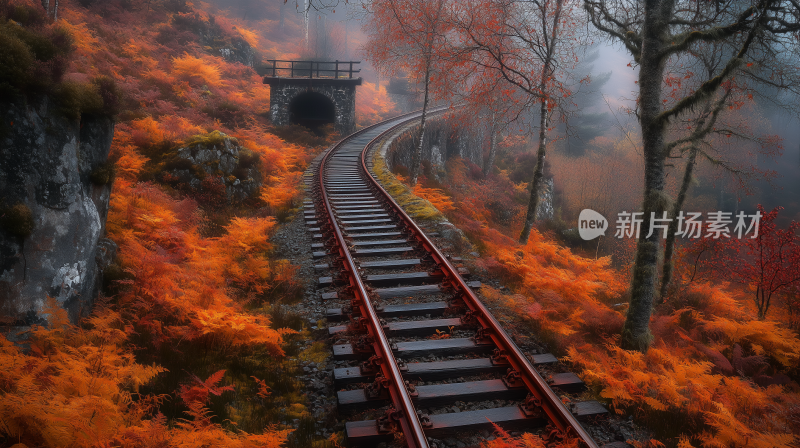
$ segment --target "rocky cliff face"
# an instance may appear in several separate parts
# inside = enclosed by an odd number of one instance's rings
[[[199,39],[199,44],[208,52],[213,55],[220,56],[231,62],[238,62],[253,68],[259,63],[255,50],[240,36],[227,34],[215,21],[213,16],[206,19],[197,14],[177,14],[171,19],[177,31],[188,31],[195,34]],[[162,42],[170,42],[175,36],[169,36],[171,30],[165,29],[166,34],[159,37]]]
[[[0,325],[24,326],[42,322],[41,308],[47,296],[55,297],[68,311],[73,322],[86,313],[97,293],[101,271],[113,258],[116,246],[108,240],[102,240],[111,188],[107,160],[114,129],[113,121],[107,117],[84,116],[80,119],[64,118],[47,98],[36,100],[0,103],[0,236]]]

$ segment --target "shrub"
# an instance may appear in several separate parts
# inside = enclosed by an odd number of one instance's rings
[[[106,185],[112,183],[115,177],[116,173],[116,169],[115,164],[111,161],[107,161],[94,168],[90,174],[90,178],[91,182],[97,185]]]
[[[338,135],[334,133],[332,125],[328,125],[315,131],[300,125],[294,124],[290,125],[275,127],[269,132],[279,137],[289,143],[293,143],[301,146],[308,147],[326,146],[332,143],[338,139]]]
[[[261,162],[261,160],[259,156],[248,149],[242,147],[239,152],[239,158],[238,167],[245,169],[247,169],[259,166]]]
[[[34,58],[28,46],[12,31],[8,25],[2,25],[0,28],[0,90],[9,93],[16,92],[18,87],[23,84],[26,76],[33,64]]]
[[[4,18],[12,20],[26,27],[45,25],[49,21],[44,10],[31,4],[14,2],[3,2],[0,6],[0,18]]]
[[[99,76],[92,79],[92,84],[102,100],[103,104],[100,112],[104,115],[113,117],[120,113],[122,93],[114,80],[107,76]]]
[[[18,5],[19,8],[6,9],[0,8],[0,89],[5,92],[12,93],[35,91],[46,91],[54,84],[59,82],[66,70],[69,55],[73,50],[73,39],[65,28],[58,26],[40,27],[40,21],[27,13],[24,7]],[[12,16],[20,18],[19,22],[13,19],[4,21],[2,16]],[[31,27],[22,26],[26,23],[32,23]]]
[[[173,59],[173,73],[176,77],[190,82],[198,86],[204,84],[214,87],[220,87],[222,84],[221,69],[213,60],[209,60],[192,56],[187,53],[181,57]]]
[[[20,203],[4,210],[0,216],[0,224],[3,230],[17,237],[24,238],[30,236],[34,229],[34,223],[32,211],[27,205]]]
[[[54,91],[54,96],[59,105],[60,112],[67,117],[73,119],[79,119],[82,113],[102,113],[104,106],[103,99],[94,86],[90,84],[74,82],[75,81],[65,81],[56,87]]]

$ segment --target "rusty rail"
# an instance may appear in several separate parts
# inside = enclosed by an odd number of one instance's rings
[[[368,321],[367,329],[372,341],[375,353],[380,356],[380,365],[383,375],[389,382],[388,387],[394,408],[397,412],[389,415],[400,427],[410,448],[428,448],[428,442],[397,363],[394,357],[388,340],[381,325],[380,320],[371,301],[365,285],[360,277],[341,230],[336,220],[324,185],[325,165],[328,159],[346,139],[343,139],[325,155],[320,164],[319,171],[319,185],[320,193],[327,212],[326,218],[328,224],[334,232],[338,250],[351,287],[355,296],[355,301],[360,309],[362,318],[366,317]],[[386,122],[382,122],[364,129],[348,137],[359,134]],[[411,113],[404,116],[416,115],[416,113]]]
[[[394,200],[375,178],[370,174],[369,179],[403,221],[407,228],[440,267],[446,282],[460,294],[466,305],[476,318],[484,332],[490,338],[506,357],[512,368],[518,373],[533,398],[532,404],[541,407],[560,433],[560,437],[569,436],[576,437],[588,448],[599,448],[592,438],[586,431],[539,374],[495,318],[466,283],[455,268],[417,225]],[[384,137],[385,133],[369,143],[362,152],[361,161],[362,167],[368,174],[370,172],[367,166],[367,154],[375,143]],[[390,129],[387,133],[396,129],[399,125]]]
[[[423,249],[432,257],[443,277],[443,284],[456,292],[460,306],[467,309],[465,316],[469,316],[479,328],[477,337],[491,340],[498,349],[496,355],[512,369],[507,378],[514,378],[525,387],[529,395],[522,407],[528,417],[537,416],[545,417],[553,426],[548,432],[550,442],[568,437],[578,438],[584,447],[595,448],[599,447],[534,368],[526,357],[463,279],[459,272],[371,174],[367,164],[367,156],[377,143],[399,128],[407,125],[419,116],[419,112],[412,112],[366,128],[341,140],[328,151],[322,159],[319,167],[317,188],[324,205],[325,216],[320,218],[321,223],[332,231],[335,249],[340,257],[347,280],[355,298],[352,302],[353,312],[358,311],[368,335],[368,341],[377,356],[378,366],[388,389],[392,406],[383,418],[385,424],[402,431],[409,446],[415,448],[429,447],[424,431],[402,373],[398,365],[378,314],[371,301],[369,289],[365,286],[335,215],[325,187],[326,162],[348,139],[397,119],[403,119],[370,141],[360,152],[360,167],[370,180],[372,190],[384,199],[405,228]],[[446,108],[433,109],[430,113],[443,112]]]

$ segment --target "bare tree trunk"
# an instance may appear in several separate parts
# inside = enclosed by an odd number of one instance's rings
[[[630,304],[622,332],[621,348],[646,352],[653,338],[648,326],[655,297],[657,277],[657,267],[660,249],[660,232],[654,232],[648,237],[651,213],[661,218],[667,202],[664,192],[665,184],[665,161],[663,155],[666,129],[664,121],[659,119],[661,108],[661,97],[665,60],[661,55],[663,45],[662,41],[669,18],[674,6],[674,0],[645,0],[644,24],[642,30],[643,40],[640,62],[639,84],[640,88],[640,118],[645,166],[644,192],[642,208],[643,214],[640,234],[638,240],[632,277]]]
[[[536,219],[539,199],[539,192],[541,188],[543,173],[543,169],[546,152],[546,134],[548,123],[548,105],[547,100],[541,101],[540,115],[539,144],[537,154],[537,162],[535,167],[531,184],[531,193],[526,216],[521,234],[519,240],[520,244],[527,244],[532,227]]]
[[[531,230],[536,219],[539,202],[539,193],[542,184],[544,163],[546,152],[546,141],[548,122],[548,100],[546,96],[541,99],[540,118],[539,143],[537,154],[537,162],[531,183],[531,194],[525,220],[519,240],[520,244],[527,244]],[[560,17],[564,1],[560,0],[556,2],[555,14],[552,18],[552,29],[549,37],[547,36],[546,21],[551,19],[542,18],[542,25],[545,41],[550,37],[547,45],[545,58],[543,62],[539,90],[540,94],[546,91],[548,78],[553,74],[553,61],[556,43],[559,39],[559,31]]]
[[[492,114],[490,136],[490,144],[488,157],[484,164],[483,171],[484,178],[490,174],[492,168],[496,157],[497,139],[497,125],[496,112],[493,112]]]
[[[309,22],[308,5],[308,1],[310,0],[305,0],[304,22],[305,30],[305,39],[306,51],[310,50],[309,37]]]
[[[431,66],[430,57],[426,63],[424,87],[424,95],[418,143],[412,157],[410,171],[410,184],[412,187],[416,185],[421,168],[421,163],[427,114],[427,110],[429,101],[429,86]]]
[[[57,21],[58,19],[58,8],[59,4],[58,0],[55,0],[54,11],[53,13],[54,21]]]
[[[282,33],[284,31],[285,21],[285,2],[281,2],[280,5],[280,12],[279,27],[279,31]]]
[[[698,150],[696,146],[692,146],[684,173],[679,193],[673,205],[670,224],[668,228],[665,248],[660,291],[660,299],[662,303],[665,301],[667,290],[672,279],[672,275],[674,267],[672,259],[676,237],[678,222],[676,218],[681,210],[685,201],[690,184]]]

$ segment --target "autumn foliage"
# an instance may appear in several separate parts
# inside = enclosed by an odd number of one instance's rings
[[[697,247],[685,246],[678,263],[679,285],[653,315],[650,323],[656,341],[646,354],[619,349],[618,335],[623,323],[629,274],[612,266],[610,257],[580,256],[546,233],[533,232],[529,242],[522,247],[513,237],[521,224],[525,185],[512,182],[513,171],[500,169],[485,179],[469,167],[469,162],[454,158],[447,162],[446,177],[439,182],[425,176],[414,191],[442,207],[444,214],[469,236],[482,255],[474,262],[508,287],[506,292],[484,285],[480,290],[486,301],[506,307],[523,320],[579,371],[594,397],[606,402],[613,413],[633,415],[656,432],[657,439],[638,446],[715,447],[790,447],[796,442],[800,389],[796,381],[796,370],[800,357],[800,342],[781,300],[775,320],[759,319],[758,307],[753,298],[761,290],[759,276],[745,278],[762,259],[774,263],[778,247],[784,248],[782,270],[773,269],[771,278],[791,274],[798,263],[792,262],[794,226],[784,231],[775,228],[774,215],[764,212],[762,240],[775,242],[768,248],[754,240],[729,240],[733,247],[719,251],[721,264],[707,263],[708,275],[693,275]],[[540,446],[541,440],[532,435],[516,438],[502,435],[485,446],[510,447]],[[722,274],[742,285],[710,283],[703,278],[719,278]],[[581,187],[577,182],[566,187],[578,193]]]
[[[107,236],[119,245],[117,260],[104,272],[105,292],[89,318],[73,326],[52,299],[48,306],[50,327],[33,327],[26,347],[0,337],[0,442],[52,447],[276,447],[285,444],[292,430],[284,422],[309,417],[296,379],[292,377],[295,366],[286,356],[287,342],[299,329],[279,328],[291,320],[282,315],[274,325],[280,302],[295,300],[299,283],[294,265],[276,258],[269,238],[279,222],[294,214],[303,193],[300,176],[319,149],[289,142],[277,136],[268,119],[270,91],[255,70],[261,59],[297,57],[300,28],[293,20],[277,27],[279,2],[265,2],[263,18],[238,19],[210,4],[175,1],[60,1],[57,24],[43,14],[20,16],[21,11],[43,11],[41,2],[30,0],[0,0],[2,37],[25,34],[29,28],[53,43],[55,60],[30,61],[32,69],[58,69],[51,81],[90,87],[83,95],[100,95],[102,112],[117,114],[111,154],[115,174],[106,226]],[[261,174],[262,188],[249,203],[229,208],[220,179],[207,175],[198,194],[189,194],[162,170],[164,155],[220,132],[237,139]],[[377,93],[359,103],[363,126],[394,112],[384,89],[371,88]],[[244,53],[230,57],[231,49],[250,45],[254,66],[245,65]],[[18,83],[12,85],[19,92],[49,92]],[[103,95],[112,88],[119,94],[112,105]],[[94,112],[76,103],[74,114]]]
[[[388,95],[385,85],[377,86],[373,83],[365,82],[359,89],[359,93],[356,98],[357,117],[357,125],[364,126],[379,122],[390,118],[399,115],[399,110]]]
[[[257,435],[229,431],[212,422],[200,386],[191,386],[180,394],[190,406],[185,418],[171,429],[163,414],[158,413],[158,407],[167,397],[160,395],[139,395],[140,388],[166,370],[160,367],[140,364],[125,346],[129,331],[122,316],[103,303],[98,306],[82,328],[70,324],[65,311],[52,299],[48,299],[46,309],[50,322],[49,328],[34,326],[29,333],[30,350],[26,352],[0,335],[0,431],[12,440],[27,446],[65,446],[76,447],[129,446],[142,448],[204,446],[209,443],[233,447],[278,447],[287,435],[288,431],[270,431]],[[212,393],[228,390],[230,386],[216,387],[221,378],[219,374],[200,384]]]

